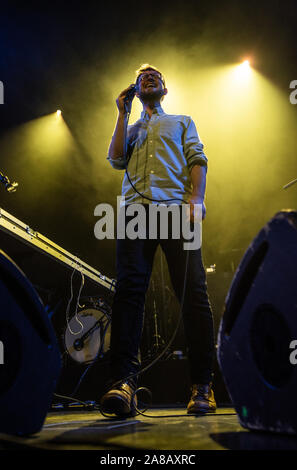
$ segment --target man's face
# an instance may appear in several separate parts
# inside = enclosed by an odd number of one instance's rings
[[[138,83],[138,89],[137,96],[143,101],[152,100],[152,99],[156,100],[160,100],[165,93],[163,91],[167,89],[164,89],[160,73],[153,70],[149,70],[142,73],[138,78],[137,85]]]

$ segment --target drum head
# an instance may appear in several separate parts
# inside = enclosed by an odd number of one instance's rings
[[[110,317],[108,316],[100,310],[95,308],[84,308],[71,318],[66,327],[64,338],[65,348],[71,358],[76,362],[86,364],[92,362],[97,356],[101,357],[105,354],[109,347],[110,341]]]

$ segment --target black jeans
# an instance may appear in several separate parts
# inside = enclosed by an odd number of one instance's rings
[[[187,264],[187,274],[183,310],[183,319],[191,378],[192,383],[204,384],[211,383],[214,353],[214,340],[213,317],[207,292],[205,271],[202,260],[201,249],[187,251],[183,249],[184,239],[139,239],[131,240],[129,238],[117,240],[117,282],[116,291],[113,302],[111,330],[111,342],[110,346],[112,382],[123,380],[140,369],[139,354],[139,349],[143,327],[145,296],[149,283],[152,270],[154,256],[159,242],[166,257],[172,285],[179,302],[182,297],[184,286],[185,273]],[[132,382],[136,385],[138,379],[134,378]]]

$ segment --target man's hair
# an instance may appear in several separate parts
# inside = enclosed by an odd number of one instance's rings
[[[165,81],[163,76],[161,72],[155,67],[154,66],[147,63],[143,64],[142,64],[138,70],[136,70],[136,81],[135,79],[136,84],[138,84],[139,76],[140,78],[141,74],[145,72],[150,70],[158,72],[160,75],[160,77],[164,87],[165,89]]]

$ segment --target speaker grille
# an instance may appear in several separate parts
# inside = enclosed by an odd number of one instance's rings
[[[238,283],[236,290],[230,302],[226,305],[224,314],[225,322],[225,329],[224,333],[229,336],[237,318],[243,306],[250,291],[250,289],[258,273],[260,267],[263,263],[268,251],[269,246],[267,241],[265,239],[255,250],[250,257],[246,266],[244,270],[241,271],[241,276]],[[248,253],[252,252],[251,249]]]
[[[3,352],[3,364],[0,365],[0,395],[6,393],[13,384],[19,372],[21,364],[21,340],[18,329],[14,325],[12,322],[5,321],[0,320],[0,339],[4,345]]]
[[[263,304],[257,308],[253,315],[250,331],[250,342],[254,360],[260,373],[265,381],[269,384],[275,387],[283,387],[289,380],[293,371],[293,366],[289,360],[289,356],[290,352],[289,347],[291,340],[290,329],[283,315],[270,304]]]

